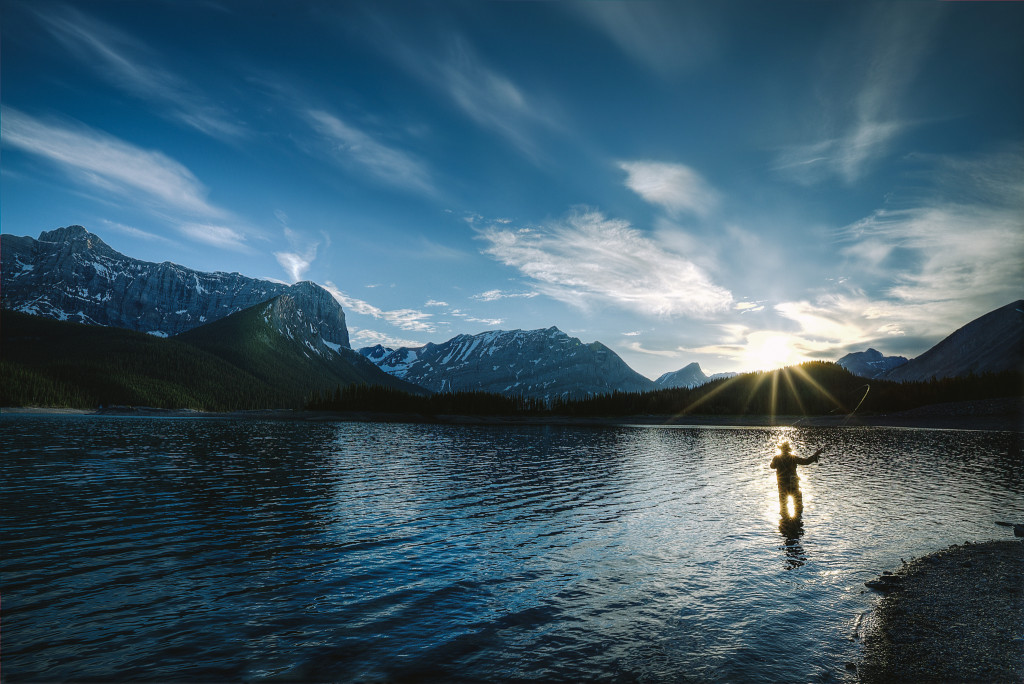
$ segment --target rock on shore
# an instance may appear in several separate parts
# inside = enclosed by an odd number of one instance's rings
[[[964,682],[1024,682],[1024,541],[1009,540],[952,547],[910,562],[882,583],[894,585],[880,602],[864,639],[865,658],[858,668],[859,679],[864,682],[923,681]]]

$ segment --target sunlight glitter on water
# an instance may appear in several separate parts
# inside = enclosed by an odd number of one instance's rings
[[[999,536],[991,520],[1024,516],[1020,459],[1009,434],[856,429],[467,427],[125,419],[3,419],[3,551],[5,672],[15,679],[246,679],[280,676],[309,680],[677,679],[842,679],[858,652],[850,624],[872,604],[861,584],[904,558],[960,541]],[[781,526],[775,472],[767,466],[783,437],[803,456],[826,446],[821,463],[800,468],[805,507],[801,526]]]

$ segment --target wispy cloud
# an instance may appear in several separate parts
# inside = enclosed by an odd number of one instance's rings
[[[517,85],[509,78],[485,65],[464,40],[458,39],[452,42],[449,58],[440,64],[439,82],[458,106],[476,123],[499,133],[527,155],[535,158],[539,151],[533,139],[532,128],[537,125],[554,126],[554,120]]]
[[[752,313],[764,310],[764,305],[762,304],[746,301],[736,302],[733,308],[743,313]]]
[[[834,63],[834,68],[823,75],[821,93],[831,93],[838,87],[844,90],[828,98],[818,139],[784,149],[778,156],[776,169],[801,183],[812,184],[834,175],[848,183],[853,183],[863,176],[873,163],[887,155],[898,136],[920,121],[906,112],[907,93],[932,45],[934,32],[942,13],[935,5],[919,5],[914,2],[872,6],[865,11],[859,31],[850,32],[851,42],[827,46],[831,56],[825,61]],[[845,92],[851,85],[857,92],[851,103]]]
[[[626,345],[629,350],[646,355],[673,358],[678,358],[681,353],[677,350],[662,350],[645,348],[640,342],[631,342]]]
[[[926,308],[926,317],[947,325],[967,314],[977,315],[1015,299],[1024,288],[1024,230],[1024,151],[1018,147],[976,159],[937,159],[931,174],[938,186],[937,196],[920,198],[908,208],[879,210],[839,231],[843,252],[860,282],[898,310]]]
[[[686,165],[651,161],[622,161],[617,165],[627,173],[626,186],[649,202],[660,206],[673,215],[688,212],[703,216],[709,213],[718,201],[718,193],[695,171]]]
[[[308,109],[305,114],[312,127],[333,146],[332,153],[334,160],[343,165],[354,165],[369,173],[379,181],[431,195],[437,193],[426,164],[407,152],[388,145],[334,115],[319,109]]]
[[[627,55],[638,63],[663,76],[674,76],[703,65],[717,53],[717,34],[704,11],[705,5],[700,3],[633,2],[577,2],[569,5],[589,22],[608,36]]]
[[[1018,298],[1024,289],[1024,231],[1024,155],[1018,150],[971,160],[940,160],[933,172],[941,189],[957,199],[925,198],[911,208],[879,210],[839,231],[840,249],[851,277],[835,284],[836,290],[802,300],[782,302],[773,307],[780,316],[796,324],[794,346],[832,358],[873,345],[886,353],[917,355],[972,319]]]
[[[245,235],[235,229],[226,226],[203,223],[186,223],[179,226],[180,232],[196,241],[220,248],[245,253],[252,253],[253,249],[247,244]]]
[[[537,290],[554,298],[582,307],[598,302],[610,303],[648,315],[685,315],[702,317],[727,308],[733,300],[729,291],[713,283],[708,275],[685,256],[667,249],[623,221],[608,219],[595,210],[573,214],[563,221],[536,228],[515,230],[503,227],[491,227],[480,232],[480,237],[490,244],[483,251],[502,263],[515,268],[534,282]]]
[[[499,301],[497,300],[516,298],[532,298],[538,296],[538,292],[507,292],[497,289],[493,289],[471,296],[471,299],[486,302]]]
[[[9,107],[0,108],[0,135],[5,146],[13,147],[47,160],[76,181],[108,196],[115,196],[134,205],[149,204],[156,215],[173,224],[186,237],[210,245],[235,251],[249,252],[246,233],[239,226],[223,225],[236,221],[231,213],[208,202],[206,188],[186,167],[158,151],[143,149],[100,131],[75,123],[44,121]]]
[[[846,255],[861,262],[866,272],[885,278],[887,268],[892,281],[884,293],[888,297],[907,304],[965,302],[992,302],[997,296],[1010,301],[1024,286],[1021,265],[1024,261],[1024,233],[1021,229],[1024,211],[980,206],[940,205],[896,211],[879,211],[849,227],[848,231],[856,236],[856,241],[844,250]]]
[[[478,323],[489,326],[499,326],[505,321],[500,318],[481,318],[472,315],[459,309],[453,309],[447,313],[450,315],[461,319],[467,322]]]
[[[81,182],[108,191],[135,198],[141,197],[167,208],[189,214],[210,217],[225,217],[226,212],[208,203],[205,188],[187,168],[158,151],[146,150],[109,135],[81,125],[69,125],[45,122],[10,107],[2,107],[2,143],[47,159]]]
[[[105,219],[101,219],[101,223],[108,229],[138,239],[149,241],[157,241],[173,245],[173,241],[164,236],[139,229],[135,227],[112,221]]]
[[[290,276],[293,283],[303,280],[306,273],[316,257],[319,243],[305,239],[287,226],[287,216],[279,210],[274,213],[283,225],[283,231],[291,251],[273,252],[278,262]]]
[[[423,342],[393,336],[383,332],[350,326],[350,340],[354,348],[373,346],[379,344],[388,348],[395,349],[404,347],[409,348],[415,348],[423,346]]]
[[[211,101],[182,78],[158,64],[158,59],[149,47],[132,37],[70,6],[56,6],[37,13],[43,24],[56,40],[107,81],[138,98],[152,103],[160,113],[217,139],[236,139],[245,135],[246,131],[226,110]]]
[[[431,320],[434,314],[411,309],[384,310],[365,301],[350,296],[336,287],[333,282],[327,281],[324,286],[343,307],[355,313],[383,320],[403,330],[425,333],[434,333],[437,329],[435,323]]]
[[[433,51],[416,45],[417,41],[407,35],[396,33],[393,26],[382,27],[388,45],[393,47],[388,54],[408,72],[431,88],[446,96],[457,109],[482,128],[498,134],[535,163],[543,156],[541,147],[536,138],[540,131],[562,129],[552,107],[527,91],[510,77],[487,64],[462,36],[452,35],[443,51]]]

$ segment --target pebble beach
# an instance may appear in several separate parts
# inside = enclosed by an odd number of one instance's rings
[[[857,667],[858,679],[863,682],[1024,682],[1024,539],[957,545],[909,562],[895,572],[887,573],[871,584],[886,594],[869,620],[864,637],[864,659]]]

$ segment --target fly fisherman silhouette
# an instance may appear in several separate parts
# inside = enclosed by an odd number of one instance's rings
[[[770,467],[776,470],[780,503],[780,512],[784,519],[790,517],[787,506],[788,497],[792,495],[794,502],[795,518],[800,518],[803,509],[802,498],[797,471],[797,465],[807,465],[817,462],[823,449],[818,449],[811,457],[801,458],[792,453],[791,446],[787,440],[779,445],[779,453],[771,460]]]

